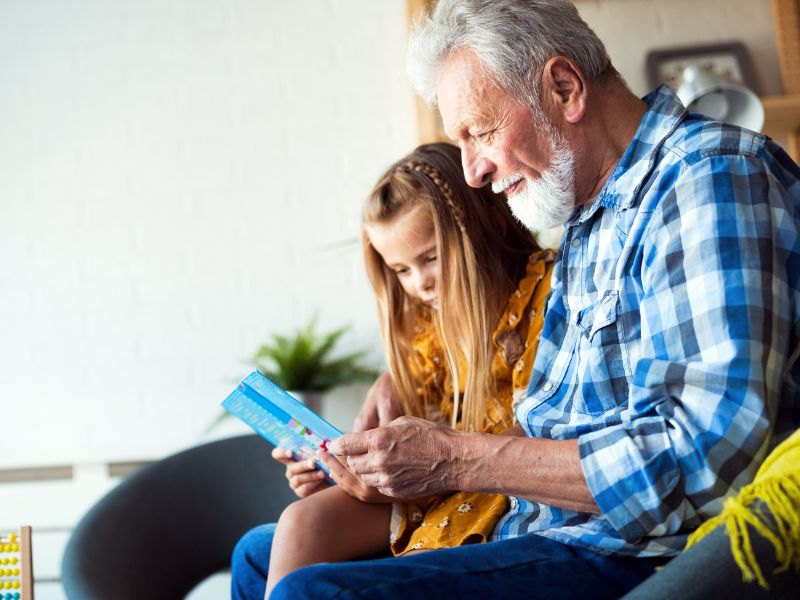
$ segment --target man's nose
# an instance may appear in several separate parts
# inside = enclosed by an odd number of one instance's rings
[[[479,152],[471,148],[465,147],[462,150],[462,165],[466,182],[472,187],[476,188],[480,188],[490,183],[492,174],[495,170],[494,164]]]

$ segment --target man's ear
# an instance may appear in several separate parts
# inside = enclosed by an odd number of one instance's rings
[[[567,122],[573,124],[578,123],[584,117],[586,110],[586,83],[583,75],[578,67],[568,58],[561,56],[551,58],[545,65],[542,75],[542,92],[543,104],[560,115]]]

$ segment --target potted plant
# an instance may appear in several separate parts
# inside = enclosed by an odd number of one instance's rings
[[[326,333],[316,333],[316,316],[305,326],[290,336],[273,334],[270,340],[259,348],[252,357],[251,361],[261,373],[314,410],[319,410],[319,401],[323,393],[335,387],[356,382],[370,382],[376,378],[378,373],[362,364],[365,352],[359,351],[336,357],[331,356],[342,335],[348,331],[349,327],[342,327]]]
[[[334,357],[333,353],[339,340],[350,328],[342,327],[326,333],[316,333],[316,316],[307,325],[290,335],[272,334],[268,342],[259,347],[249,360],[261,373],[316,412],[320,412],[320,401],[323,393],[337,386],[358,382],[371,382],[379,375],[376,371],[363,365],[364,350]],[[206,428],[206,435],[231,415],[224,411]]]

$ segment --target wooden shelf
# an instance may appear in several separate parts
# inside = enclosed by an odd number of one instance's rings
[[[786,95],[762,98],[765,110],[765,122],[762,132],[787,144],[786,148],[795,161],[800,162],[800,0],[771,0],[774,26],[783,86]],[[419,137],[421,142],[427,142],[446,139],[442,133],[437,111],[430,109],[417,97],[415,101],[416,105]],[[431,7],[433,0],[406,0],[409,23],[414,16]]]
[[[765,111],[765,123],[763,128],[763,132],[772,137],[785,138],[800,128],[800,94],[794,94],[792,95],[765,97],[761,98]]]

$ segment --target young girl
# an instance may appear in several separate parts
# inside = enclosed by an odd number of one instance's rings
[[[377,183],[366,204],[363,220],[363,247],[368,274],[376,295],[381,329],[393,390],[406,414],[448,422],[457,429],[500,433],[513,427],[513,405],[527,386],[542,324],[542,310],[549,286],[553,254],[538,248],[528,233],[514,220],[503,198],[495,195],[486,187],[478,190],[468,187],[463,178],[459,149],[446,143],[423,145],[391,167]],[[289,506],[280,518],[272,543],[266,594],[287,574],[305,565],[349,560],[390,550],[396,555],[485,541],[508,505],[505,496],[458,492],[399,504],[364,484],[329,454],[323,457],[338,485],[329,488],[311,462],[293,463],[285,451],[277,448],[272,455],[286,464],[290,485],[302,499]]]

